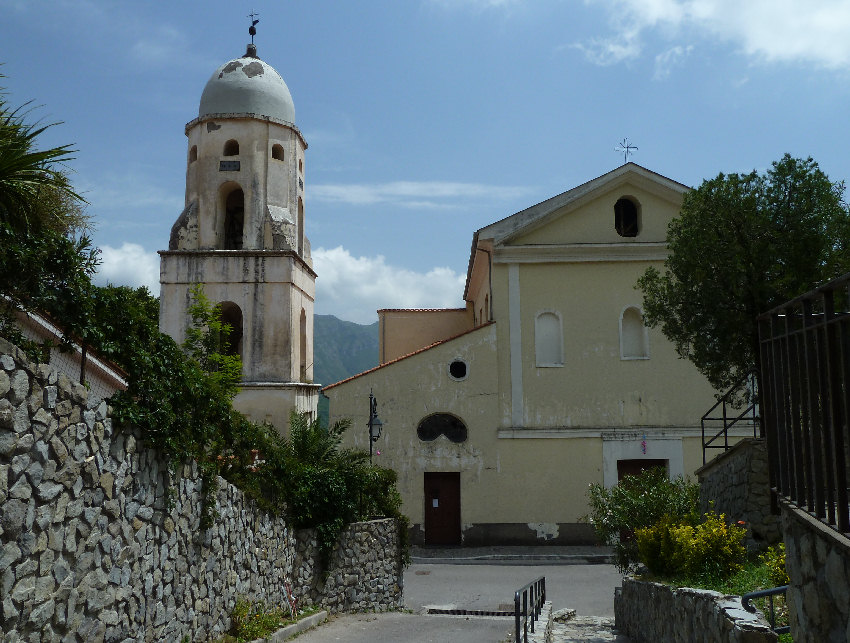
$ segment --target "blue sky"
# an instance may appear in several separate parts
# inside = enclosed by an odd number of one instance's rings
[[[631,160],[692,187],[719,173],[763,169],[786,153],[814,157],[833,180],[850,178],[848,115],[850,99],[850,3],[845,0],[403,0],[292,0],[141,2],[5,0],[0,6],[0,63],[12,104],[34,101],[33,118],[61,122],[43,137],[44,145],[74,143],[73,181],[86,195],[96,227],[92,237],[102,250],[101,281],[148,286],[158,295],[158,250],[167,247],[170,228],[183,207],[186,149],[184,125],[195,117],[204,85],[217,66],[244,53],[250,10],[259,12],[257,43],[260,57],[279,70],[294,97],[297,124],[309,144],[305,170],[307,230],[318,276],[316,312],[363,323],[375,321],[377,308],[459,306],[473,231],[617,167],[624,158],[613,150],[625,136],[639,148]]]

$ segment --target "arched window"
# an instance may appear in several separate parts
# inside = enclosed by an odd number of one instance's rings
[[[227,355],[242,355],[243,317],[242,312],[238,305],[229,301],[225,301],[220,304],[221,308],[221,321],[230,327],[229,332],[223,332],[220,339],[221,351]]]
[[[190,148],[188,162],[192,163],[196,161],[198,157],[197,147],[198,146],[194,145]]]
[[[620,339],[621,359],[649,359],[648,342],[648,333],[644,323],[641,311],[635,307],[628,307],[623,311],[620,322]]]
[[[417,428],[417,434],[420,440],[429,442],[437,439],[440,435],[444,435],[451,441],[455,443],[461,443],[466,441],[468,437],[468,431],[463,421],[453,415],[446,413],[435,413],[421,420]]]
[[[303,159],[299,159],[298,164],[299,173],[303,173]]]
[[[224,242],[224,249],[229,250],[240,250],[243,248],[244,222],[244,194],[241,188],[236,188],[226,196],[225,205]]]
[[[639,230],[639,210],[638,205],[630,198],[623,197],[616,202],[614,207],[615,217],[615,228],[618,234],[623,237],[634,237],[638,236]]]
[[[484,321],[490,321],[490,314],[489,295],[485,293],[484,311],[485,317]]]
[[[273,144],[271,155],[274,160],[284,161],[284,149],[282,145],[278,144]]]
[[[307,378],[307,326],[305,310],[302,307],[300,314],[299,333],[300,331],[299,353],[299,364],[300,378],[302,382],[306,382]]]
[[[223,156],[234,156],[239,155],[239,143],[234,139],[229,139],[225,144],[223,150]]]
[[[535,335],[536,365],[540,367],[563,366],[563,338],[561,318],[558,313],[546,311],[538,314],[535,320]]]

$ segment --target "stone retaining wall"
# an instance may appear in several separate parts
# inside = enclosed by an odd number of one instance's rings
[[[395,520],[390,518],[349,525],[343,533],[330,561],[330,571],[325,577],[317,572],[319,556],[315,530],[298,531],[296,596],[301,600],[320,605],[331,612],[372,610],[381,611],[401,608],[403,604],[402,576],[399,572],[398,558],[392,555],[399,547],[398,533]]]
[[[791,631],[794,641],[798,643],[816,643],[838,641],[850,641],[850,539],[824,525],[804,511],[782,502],[782,526],[786,549],[786,566],[791,582],[787,593]]]
[[[616,627],[619,632],[628,636],[633,643],[655,643],[661,641],[686,641],[690,643],[716,643],[721,641],[731,643],[765,643],[777,641],[777,637],[760,614],[753,614],[744,610],[739,596],[725,596],[714,591],[686,588],[677,589],[657,583],[624,578],[622,590],[615,598],[615,609]]]
[[[312,553],[305,551],[298,563],[309,572],[299,575],[296,566],[296,537],[283,517],[273,517],[261,511],[237,489],[220,478],[216,504],[219,516],[211,529],[200,531],[201,481],[193,463],[183,466],[172,486],[164,456],[143,446],[137,432],[114,432],[105,402],[88,409],[86,389],[44,365],[32,365],[18,349],[0,338],[0,637],[4,641],[101,641],[204,640],[222,634],[230,625],[229,615],[238,596],[282,605],[285,581],[298,577],[315,589],[314,600],[341,609],[383,609],[401,604],[400,573],[395,522],[383,521],[353,525],[342,538],[329,573],[330,595],[316,581],[322,575]],[[358,600],[340,601],[339,594],[351,595]]]
[[[713,508],[719,513],[725,514],[730,522],[742,520],[747,523],[747,545],[749,549],[756,549],[781,541],[779,517],[771,513],[771,497],[769,482],[767,452],[764,439],[744,439],[696,471],[700,485],[700,508],[703,513]]]

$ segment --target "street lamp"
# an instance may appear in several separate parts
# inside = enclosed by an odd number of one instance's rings
[[[370,389],[369,402],[369,419],[368,423],[369,433],[370,455],[370,466],[372,463],[373,445],[381,436],[383,424],[377,414],[377,401]]]

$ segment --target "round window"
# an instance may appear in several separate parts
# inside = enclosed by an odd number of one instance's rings
[[[460,360],[456,360],[451,362],[449,366],[449,373],[452,378],[459,380],[464,379],[467,375],[467,367],[466,363]]]

